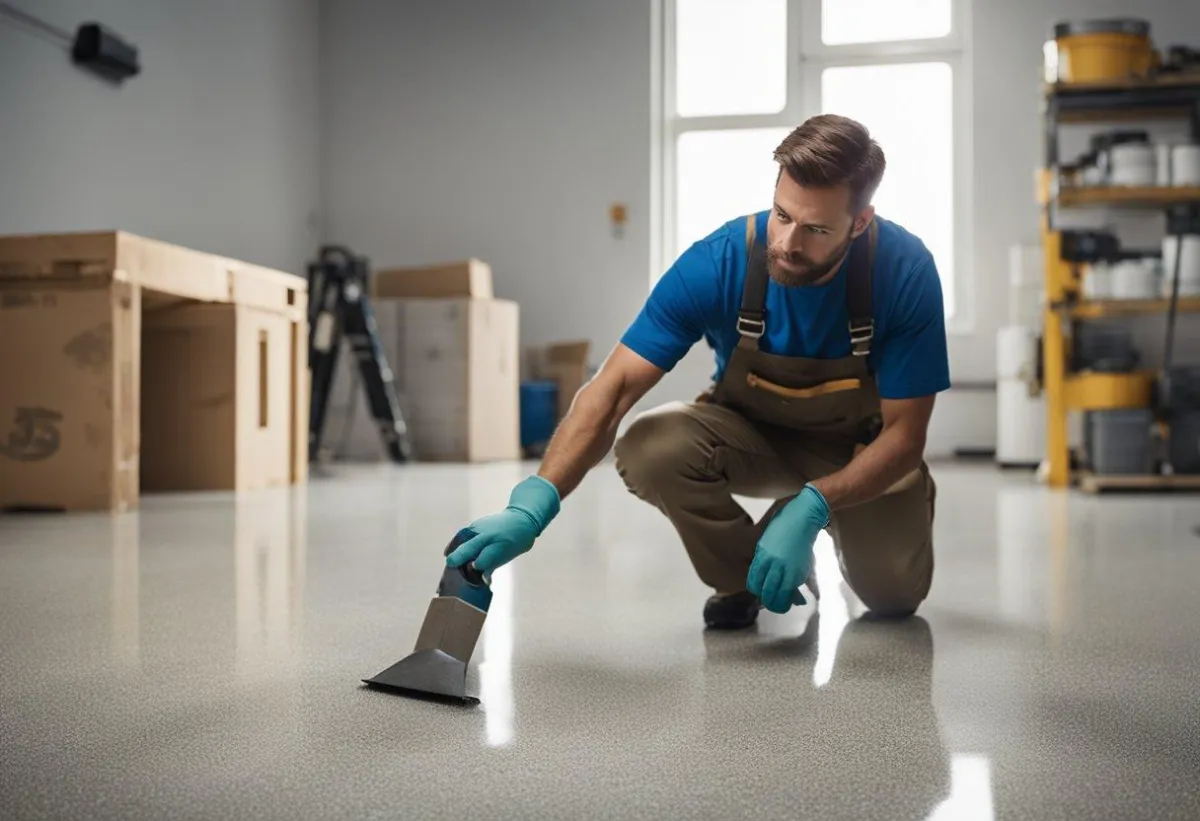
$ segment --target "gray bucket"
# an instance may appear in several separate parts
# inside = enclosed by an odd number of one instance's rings
[[[1171,392],[1170,403],[1172,408],[1177,411],[1200,411],[1200,365],[1175,366],[1171,371]]]
[[[1151,473],[1153,466],[1153,453],[1151,429],[1154,414],[1148,409],[1122,409],[1090,412],[1087,419],[1087,431],[1088,447],[1093,471],[1099,475],[1139,475]]]
[[[1074,370],[1095,370],[1105,372],[1128,372],[1137,368],[1141,356],[1134,345],[1131,332],[1128,328],[1117,325],[1108,325],[1101,323],[1091,323],[1080,326],[1074,338],[1074,349],[1073,366]]]
[[[1169,452],[1173,470],[1179,474],[1200,474],[1200,411],[1191,411],[1175,414],[1170,423],[1170,439]]]

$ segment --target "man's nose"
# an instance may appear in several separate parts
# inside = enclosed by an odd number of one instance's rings
[[[802,255],[804,251],[803,242],[803,234],[794,226],[789,226],[782,235],[780,244],[783,251],[789,255]]]

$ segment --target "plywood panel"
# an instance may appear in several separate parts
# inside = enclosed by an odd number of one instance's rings
[[[236,384],[237,444],[236,489],[247,490],[285,485],[290,482],[292,459],[292,377],[294,364],[292,357],[292,323],[282,315],[237,305],[237,369]]]
[[[471,309],[469,383],[469,398],[466,410],[470,460],[477,461],[514,460],[520,458],[519,409],[519,307],[516,302],[493,300],[472,302]]]
[[[142,312],[140,287],[126,283],[114,283],[111,291],[114,333],[113,337],[114,419],[114,473],[112,485],[111,509],[121,511],[137,506],[140,491],[141,345]]]
[[[291,483],[296,484],[305,482],[308,474],[308,453],[311,393],[311,383],[308,362],[308,328],[306,323],[293,323],[291,327],[292,339],[292,377],[290,401],[291,405]]]
[[[0,237],[0,279],[47,278],[70,278],[85,275],[107,276],[115,267],[117,255],[116,234],[112,232],[38,235],[17,235]]]

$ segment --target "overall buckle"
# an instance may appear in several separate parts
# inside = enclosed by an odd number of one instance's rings
[[[765,321],[759,319],[755,319],[739,316],[737,322],[737,329],[740,334],[755,339],[761,338],[765,332]]]
[[[849,324],[849,331],[853,356],[865,356],[870,354],[870,344],[873,339],[874,331],[874,321],[871,319],[860,325],[856,325],[852,320]]]

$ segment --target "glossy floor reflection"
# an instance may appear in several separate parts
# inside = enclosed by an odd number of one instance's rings
[[[152,496],[131,516],[0,517],[0,818],[668,818],[1039,819],[1043,818],[1200,818],[1200,714],[1195,693],[1200,655],[1200,504],[1195,497],[1092,497],[1054,493],[986,468],[938,466],[937,567],[933,592],[918,620],[872,623],[841,587],[826,543],[819,552],[822,604],[763,619],[753,633],[714,636],[700,630],[701,588],[665,520],[624,491],[610,468],[600,468],[584,485],[533,552],[495,576],[495,598],[468,679],[484,703],[471,711],[366,691],[358,682],[408,654],[439,576],[443,545],[462,522],[497,509],[529,466],[348,468],[299,490],[232,498],[224,495]]]

